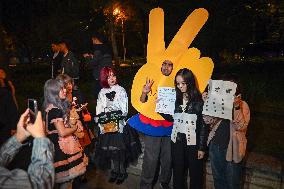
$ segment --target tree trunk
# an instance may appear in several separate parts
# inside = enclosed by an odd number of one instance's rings
[[[109,22],[109,27],[111,38],[112,48],[113,52],[113,56],[115,63],[115,64],[119,64],[118,56],[118,52],[116,40],[114,28],[114,25],[112,21]]]

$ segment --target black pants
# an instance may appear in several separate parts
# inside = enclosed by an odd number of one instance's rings
[[[188,173],[189,171],[190,183],[190,189],[202,189],[203,187],[203,160],[198,160],[197,155],[197,146],[187,146],[185,137],[180,138],[178,137],[176,141],[176,143],[171,142],[172,148],[171,146],[172,151],[173,169],[173,189],[186,189],[187,187],[187,179]]]
[[[171,177],[172,172],[171,171],[171,150],[170,137],[156,137],[144,135],[143,139],[145,146],[143,162],[142,169],[140,187],[140,189],[152,189],[153,181],[154,180],[157,167],[160,161],[160,163],[161,169],[160,167],[161,173],[160,171],[159,181],[162,183],[169,184]]]
[[[112,160],[113,162],[113,167],[112,171],[118,174],[125,174],[126,172],[126,168],[125,163],[117,160]]]

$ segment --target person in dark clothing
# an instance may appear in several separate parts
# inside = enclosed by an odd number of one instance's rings
[[[178,71],[175,77],[176,98],[174,120],[173,128],[171,136],[173,171],[173,189],[187,189],[187,176],[189,171],[190,181],[190,189],[199,189],[203,188],[203,180],[204,170],[203,165],[204,163],[203,158],[207,147],[208,129],[207,125],[203,121],[202,113],[203,101],[201,95],[196,86],[195,82],[195,78],[192,72],[188,68],[183,68]]]
[[[15,88],[11,79],[7,74],[6,70],[2,67],[0,67],[0,87],[8,89],[11,93],[14,101],[17,108],[18,110],[18,105],[16,97],[16,93]]]
[[[243,168],[244,162],[243,160],[246,154],[246,149],[247,141],[246,134],[250,119],[250,110],[248,104],[242,99],[241,94],[240,84],[238,79],[236,75],[232,75],[224,75],[220,78],[224,81],[228,81],[232,82],[236,84],[236,91],[234,95],[234,100],[231,105],[232,109],[232,120],[227,119],[213,116],[209,115],[204,115],[203,118],[206,124],[208,124],[210,129],[209,136],[207,142],[209,149],[209,155],[215,189],[238,189],[243,188]],[[202,94],[204,101],[211,97],[209,91]]]
[[[60,50],[63,54],[63,56],[61,66],[62,66],[61,71],[62,74],[66,74],[70,76],[74,81],[75,86],[77,87],[79,79],[79,63],[77,59],[75,57],[73,53],[73,52],[70,51],[68,45],[66,41],[62,41],[61,43],[60,41]]]
[[[15,103],[13,99],[12,93],[5,87],[0,87],[0,145],[2,145],[11,135],[11,131],[16,129],[17,122],[18,118],[19,117],[17,108]]]
[[[83,54],[84,58],[86,58],[86,63],[92,66],[93,72],[92,74],[94,79],[94,87],[93,91],[95,99],[96,100],[101,89],[99,78],[100,72],[103,67],[111,67],[112,65],[112,53],[111,49],[107,43],[103,36],[96,34],[92,36],[93,52],[93,54],[87,53]]]
[[[52,65],[51,72],[51,78],[55,78],[60,72],[61,68],[61,64],[63,56],[63,54],[60,50],[60,47],[58,43],[54,42],[51,44],[51,48],[53,52],[53,54],[51,58],[51,67]]]
[[[36,117],[34,124],[29,122],[29,110],[27,109],[21,116],[17,125],[17,129],[15,134],[11,137],[1,146],[0,151],[0,188],[5,189],[9,188],[18,189],[23,189],[21,188],[30,189],[40,188],[43,189],[52,189],[54,185],[54,169],[53,164],[54,150],[54,146],[51,142],[45,135],[45,128],[42,119],[41,112],[39,111]],[[32,160],[27,171],[17,168],[11,169],[7,166],[12,163],[11,161],[17,154],[20,149],[25,145],[25,140],[30,136],[34,137],[32,152],[31,156],[29,158]],[[22,159],[19,161],[23,161]]]

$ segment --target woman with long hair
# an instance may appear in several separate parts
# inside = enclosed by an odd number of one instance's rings
[[[197,88],[194,75],[191,70],[184,68],[178,71],[175,77],[176,98],[173,129],[171,134],[172,146],[173,176],[173,189],[183,189],[187,188],[187,176],[189,171],[190,183],[190,189],[199,189],[203,187],[203,175],[204,173],[203,168],[204,160],[203,160],[206,148],[206,144],[208,135],[208,129],[202,118],[202,111],[203,103],[201,95]]]
[[[55,183],[57,183],[60,189],[67,189],[72,188],[72,183],[73,179],[81,175],[86,171],[87,159],[84,154],[81,146],[77,138],[74,134],[78,128],[78,123],[74,117],[70,113],[70,104],[66,98],[66,89],[64,84],[62,81],[55,79],[51,79],[45,82],[44,89],[44,100],[43,107],[46,113],[45,117],[46,123],[47,137],[53,142],[55,149],[54,163],[55,171]]]

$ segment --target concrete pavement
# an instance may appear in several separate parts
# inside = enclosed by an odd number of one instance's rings
[[[112,184],[108,182],[108,172],[104,172],[99,170],[92,169],[87,172],[87,176],[88,182],[86,183],[82,183],[81,185],[81,189],[139,189],[140,178],[141,177],[128,172],[128,177],[125,181],[125,182],[120,185]],[[159,184],[156,184],[154,188],[155,189],[160,189]]]

